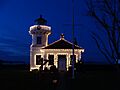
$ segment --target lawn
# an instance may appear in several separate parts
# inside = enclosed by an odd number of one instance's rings
[[[65,90],[118,90],[120,89],[119,85],[120,79],[120,75],[119,73],[113,66],[109,65],[85,65],[79,69],[77,73],[77,71],[75,71],[75,78],[73,79],[71,79],[71,73],[69,72],[62,72],[54,73],[49,71],[45,72],[37,72],[39,71],[29,72],[29,71],[24,69],[16,68],[16,65],[14,68],[10,69],[9,70],[10,66],[6,66],[8,67],[5,69],[1,69],[0,72],[0,79],[1,85],[2,90],[44,90]],[[57,83],[56,81],[57,79]]]

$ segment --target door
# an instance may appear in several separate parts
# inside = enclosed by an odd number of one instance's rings
[[[61,71],[66,71],[66,55],[58,55],[58,70]]]

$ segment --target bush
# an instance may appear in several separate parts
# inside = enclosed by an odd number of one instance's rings
[[[48,72],[49,71],[47,67],[45,67],[44,70],[46,72]]]
[[[33,72],[38,72],[38,69],[34,69],[34,70],[31,71]]]
[[[57,70],[56,66],[54,65],[53,64],[50,68],[51,73],[52,72],[56,72]]]

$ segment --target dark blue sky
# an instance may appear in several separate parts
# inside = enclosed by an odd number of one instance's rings
[[[29,47],[31,43],[31,37],[28,32],[31,25],[34,25],[34,20],[40,16],[40,14],[42,14],[44,18],[48,21],[48,25],[52,27],[52,33],[49,37],[49,43],[54,42],[54,41],[59,39],[61,33],[64,33],[67,40],[72,41],[72,36],[71,38],[72,32],[72,26],[71,28],[72,20],[72,0],[0,0],[0,59],[3,60],[9,60],[20,61],[29,62]],[[102,62],[104,58],[97,49],[94,40],[91,39],[90,33],[91,31],[96,29],[96,26],[88,16],[86,16],[87,9],[86,8],[85,0],[75,0],[75,35],[77,39],[79,45],[85,49],[84,57],[85,61],[92,62]]]

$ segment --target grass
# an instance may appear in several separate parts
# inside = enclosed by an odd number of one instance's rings
[[[15,68],[20,66],[14,66],[13,68],[9,69],[7,69],[11,66],[5,66],[8,68],[4,69],[1,69],[0,72],[0,79],[1,85],[2,90],[56,90],[54,89],[59,90],[118,90],[120,89],[119,85],[120,79],[120,73],[116,71],[116,70],[113,66],[103,65],[85,65],[81,67],[80,66],[79,72],[75,72],[75,79],[71,79],[70,75],[71,73],[69,72],[65,72],[67,73],[60,72],[56,75],[55,73],[47,72],[40,72],[42,73],[35,71],[37,72],[30,72],[27,70],[19,68]],[[58,80],[58,83],[53,83],[53,80],[56,79]],[[4,65],[3,67],[5,67]]]

